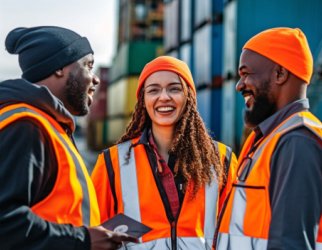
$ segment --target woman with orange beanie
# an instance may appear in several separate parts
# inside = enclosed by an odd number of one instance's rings
[[[92,176],[97,193],[101,213],[102,221],[106,220],[118,213],[123,213],[153,229],[142,237],[139,244],[128,243],[125,249],[210,249],[212,244],[216,225],[216,220],[219,203],[219,193],[226,177],[225,172],[231,165],[236,163],[235,157],[230,148],[213,140],[208,133],[196,107],[196,91],[191,73],[187,65],[183,61],[167,56],[161,56],[146,64],[140,76],[137,91],[137,102],[132,119],[125,133],[116,145],[104,151],[99,157]]]

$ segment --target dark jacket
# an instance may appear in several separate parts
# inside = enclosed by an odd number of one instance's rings
[[[57,172],[57,167],[55,155],[51,143],[42,129],[36,122],[26,119],[22,119],[0,130],[0,223],[0,249],[90,249],[90,242],[88,232],[84,227],[75,227],[68,225],[50,223],[42,219],[33,213],[30,208],[35,204],[46,197],[51,191],[56,180]],[[0,83],[0,110],[9,104],[18,103],[26,103],[42,110],[57,120],[71,137],[74,130],[74,123],[72,115],[65,109],[63,105],[47,88],[30,83],[22,79],[4,81]]]

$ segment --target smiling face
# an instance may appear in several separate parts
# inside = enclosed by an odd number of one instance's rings
[[[186,105],[187,99],[187,90],[186,86],[183,86],[178,75],[175,73],[168,71],[159,71],[150,75],[146,80],[144,86],[144,101],[146,109],[150,118],[152,122],[152,127],[170,127],[174,129],[175,125],[181,117],[182,112],[183,112]]]
[[[93,101],[93,96],[95,91],[96,85],[100,82],[98,78],[92,71],[94,62],[92,54],[89,54],[76,62],[70,65],[70,70],[67,81],[66,86],[65,93],[66,101],[64,102],[69,111],[74,115],[82,116],[87,114],[89,110],[89,107]]]
[[[239,70],[240,79],[236,86],[236,90],[240,92],[244,96],[245,104],[245,109],[244,118],[246,126],[250,127],[254,127],[269,117],[277,111],[277,107],[275,97],[275,87],[272,81],[272,75],[274,71],[274,67],[276,64],[268,59],[256,53],[249,50],[244,50],[241,55],[240,59]]]

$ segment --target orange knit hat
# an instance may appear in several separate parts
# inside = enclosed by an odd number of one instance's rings
[[[305,34],[298,28],[293,29],[281,27],[282,28],[274,28],[266,30],[256,35],[246,42],[243,49],[248,49],[258,53],[264,56],[278,64],[284,67],[292,73],[309,84],[313,71],[313,60],[312,56]]]
[[[139,93],[144,84],[146,79],[152,74],[158,71],[170,71],[176,73],[181,77],[184,79],[184,80],[193,91],[194,95],[196,92],[195,87],[192,75],[189,68],[186,63],[176,58],[168,56],[161,56],[159,57],[158,57],[146,64],[142,71],[140,75],[136,94],[137,98],[138,98]]]

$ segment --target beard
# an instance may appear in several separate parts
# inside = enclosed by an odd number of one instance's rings
[[[274,114],[277,110],[276,103],[270,98],[269,91],[270,93],[269,81],[265,81],[264,83],[263,81],[261,88],[258,92],[256,97],[253,99],[255,99],[253,107],[251,110],[245,110],[244,113],[244,118],[245,124],[249,127],[255,127],[269,117]]]
[[[83,81],[79,81],[77,77],[72,74],[70,74],[67,81],[66,88],[66,94],[68,105],[71,107],[73,115],[82,116],[86,115],[89,111],[87,96],[87,85]]]

